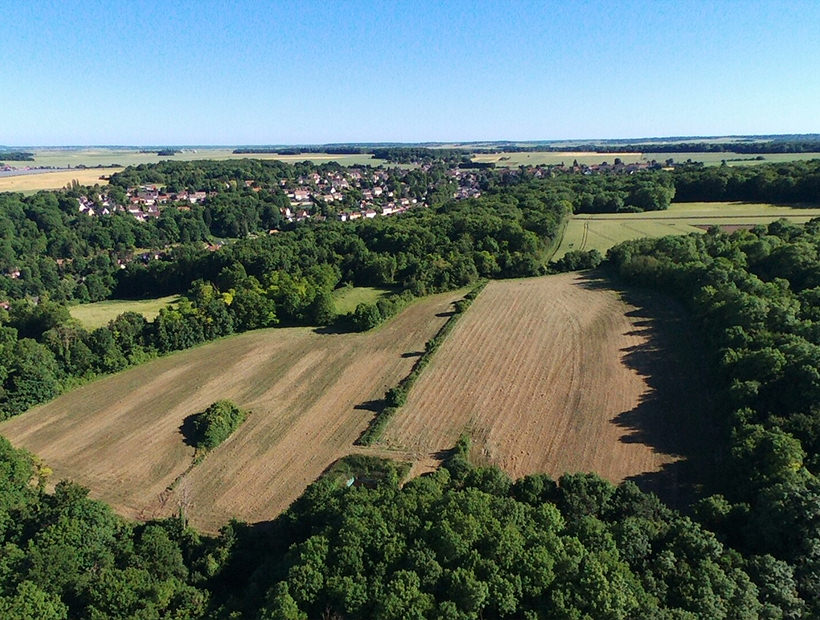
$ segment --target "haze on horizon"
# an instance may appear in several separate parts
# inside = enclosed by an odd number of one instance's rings
[[[8,3],[0,30],[0,145],[227,145],[590,139],[686,136],[816,133],[820,117],[820,3],[810,1],[738,3],[620,2],[451,2],[443,5],[433,2],[239,2],[228,7],[218,2],[96,1],[77,3]]]

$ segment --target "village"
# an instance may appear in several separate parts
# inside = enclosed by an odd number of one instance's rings
[[[432,184],[414,196],[408,189],[406,181],[407,169],[362,166],[336,170],[321,170],[292,179],[282,178],[275,185],[259,184],[254,180],[244,180],[247,190],[283,192],[289,203],[280,209],[283,219],[289,222],[301,222],[311,219],[337,219],[341,221],[353,221],[403,213],[412,208],[431,206],[430,196],[437,187]],[[454,164],[447,164],[443,175],[453,200],[481,197],[488,175],[515,176],[523,175],[533,178],[543,178],[559,174],[631,174],[645,170],[662,168],[657,162],[622,163],[617,157],[612,165],[606,162],[597,165],[571,164],[524,166],[517,168],[502,168],[484,167],[477,169]],[[178,210],[188,210],[194,205],[203,204],[219,192],[188,189],[176,192],[166,191],[162,185],[149,184],[127,188],[124,201],[118,202],[103,190],[94,195],[83,195],[78,198],[79,211],[90,216],[102,216],[124,211],[140,221],[159,217],[163,208],[172,207]],[[428,172],[436,163],[419,164],[420,171]],[[225,191],[234,189],[226,184]]]
[[[292,179],[282,179],[274,186],[262,185],[253,180],[244,180],[247,190],[281,192],[287,197],[288,205],[281,208],[281,215],[287,222],[300,222],[313,218],[320,220],[334,218],[344,222],[403,213],[412,208],[431,206],[426,199],[427,191],[419,198],[410,196],[403,179],[406,170],[362,167],[335,171],[315,172]],[[82,195],[77,199],[79,211],[90,216],[102,216],[117,212],[127,213],[141,221],[160,216],[162,209],[172,207],[178,210],[189,210],[194,205],[203,204],[219,192],[185,190],[177,192],[166,191],[162,185],[147,184],[137,187],[129,187],[125,193],[126,204],[119,203],[103,189],[95,195]],[[451,197],[459,199],[481,196],[479,177],[455,166],[446,171],[447,181],[455,188]],[[226,184],[225,191],[232,189],[231,184]]]

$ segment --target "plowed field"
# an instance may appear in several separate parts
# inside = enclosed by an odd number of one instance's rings
[[[690,335],[681,310],[659,299],[615,292],[603,281],[573,273],[539,278],[491,282],[461,319],[411,391],[407,401],[387,427],[382,446],[407,451],[427,459],[454,444],[462,431],[473,437],[473,457],[480,462],[497,464],[514,477],[542,471],[555,476],[572,471],[594,471],[613,481],[633,478],[660,492],[658,485],[678,486],[676,462],[693,455],[708,444],[710,431],[693,412],[708,408],[705,385],[692,362]],[[673,477],[658,477],[662,469]]]
[[[89,487],[93,497],[107,501],[122,514],[136,519],[173,513],[183,498],[192,524],[211,532],[233,517],[253,522],[273,518],[302,493],[333,461],[357,449],[352,446],[373,415],[366,403],[380,399],[386,390],[409,372],[414,356],[444,323],[451,302],[461,297],[464,291],[430,297],[415,303],[385,325],[365,334],[320,334],[306,328],[271,329],[247,333],[168,356],[82,387],[0,425],[0,432],[16,445],[36,453],[55,471],[54,480],[69,478]],[[191,464],[194,449],[184,444],[180,429],[185,418],[224,397],[252,411],[246,422],[187,475],[171,495],[163,491]]]

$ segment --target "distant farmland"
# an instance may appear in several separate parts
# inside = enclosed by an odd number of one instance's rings
[[[798,153],[762,154],[763,160],[756,160],[757,154],[743,154],[724,152],[704,152],[658,153],[648,152],[614,153],[583,151],[533,151],[529,152],[505,152],[473,155],[472,161],[484,163],[493,163],[498,167],[507,167],[516,168],[520,166],[553,165],[565,164],[570,165],[575,161],[583,165],[595,165],[604,162],[613,163],[616,157],[627,163],[634,163],[654,160],[662,163],[671,158],[676,162],[684,162],[690,159],[708,166],[719,165],[726,159],[729,166],[754,165],[766,163],[797,161],[820,158],[820,153]]]
[[[673,203],[668,210],[639,213],[628,213],[580,214],[572,217],[567,226],[561,243],[554,257],[558,259],[571,250],[587,250],[596,249],[604,253],[611,247],[624,241],[644,237],[655,237],[702,232],[711,225],[726,227],[730,230],[740,227],[749,227],[758,224],[767,224],[780,218],[786,218],[795,222],[805,222],[820,215],[820,208],[798,208],[765,204],[730,202],[712,202],[708,203]]]
[[[472,435],[475,460],[498,465],[514,477],[542,471],[556,476],[569,471],[594,471],[613,481],[636,477],[651,489],[661,489],[670,477],[699,478],[682,472],[701,463],[702,452],[710,447],[710,433],[695,414],[708,411],[709,399],[696,364],[692,364],[690,337],[680,311],[665,300],[622,298],[604,282],[573,273],[539,278],[491,282],[462,318],[411,391],[406,403],[388,425],[381,445],[428,459],[453,445],[462,432]]]
[[[572,165],[576,159],[579,164],[594,165],[604,162],[613,163],[615,158],[619,158],[625,163],[636,163],[644,160],[642,153],[605,153],[568,151],[564,152],[552,151],[535,151],[533,152],[505,152],[489,154],[477,154],[472,157],[473,161],[483,163],[494,163],[499,167],[509,167],[545,165]]]
[[[429,297],[412,304],[397,317],[373,331],[361,334],[320,334],[308,328],[269,329],[246,333],[171,355],[82,387],[0,425],[0,435],[42,457],[55,471],[54,480],[69,478],[90,487],[92,496],[107,501],[121,513],[135,519],[174,513],[179,498],[184,496],[193,525],[212,532],[233,517],[254,522],[275,517],[335,460],[357,450],[353,444],[374,414],[374,404],[411,369],[416,354],[447,319],[443,315],[464,291]],[[225,397],[252,412],[247,420],[226,442],[218,447],[177,486],[176,495],[164,491],[190,464],[194,449],[184,444],[180,429],[186,417]]]
[[[92,185],[97,184],[106,185],[109,181],[100,179],[101,176],[108,176],[122,170],[122,168],[101,168],[99,169],[76,169],[9,176],[0,176],[0,192],[32,192],[42,190],[53,190],[60,189],[69,185],[75,180],[84,185]]]
[[[374,160],[370,155],[354,155],[319,153],[306,153],[294,155],[281,155],[274,153],[234,154],[232,148],[206,148],[186,149],[171,156],[159,156],[156,151],[142,153],[139,149],[105,148],[73,149],[34,149],[34,162],[7,162],[17,166],[50,166],[54,167],[79,166],[106,166],[113,165],[130,166],[155,163],[166,160],[174,161],[251,159],[273,159],[293,163],[307,160],[316,163],[324,163],[330,161],[336,161],[343,165],[355,165],[364,164],[377,165],[384,160]],[[99,174],[110,174],[107,170]]]

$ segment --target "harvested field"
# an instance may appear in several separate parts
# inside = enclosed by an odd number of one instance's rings
[[[36,453],[55,470],[54,480],[69,478],[90,487],[92,496],[109,502],[120,513],[133,518],[146,518],[173,513],[183,497],[191,522],[201,530],[214,531],[232,517],[254,522],[274,518],[336,459],[359,450],[352,447],[374,413],[371,405],[411,369],[413,356],[447,319],[443,315],[464,291],[428,297],[409,306],[404,312],[376,330],[361,334],[321,334],[309,328],[283,328],[250,332],[168,356],[82,387],[0,425],[0,433],[16,445]],[[223,397],[252,412],[243,425],[179,483],[173,495],[163,492],[190,465],[194,450],[184,444],[180,429],[184,419]]]
[[[603,281],[576,273],[529,279],[491,282],[456,326],[411,391],[405,406],[395,415],[383,436],[382,446],[416,454],[419,460],[429,459],[452,446],[463,431],[473,437],[473,456],[476,461],[497,464],[514,477],[543,471],[557,477],[564,472],[593,471],[613,481],[636,479],[645,488],[663,493],[695,479],[704,479],[699,468],[708,457],[710,430],[695,413],[708,411],[708,391],[694,361],[690,335],[680,310],[664,300],[619,294]],[[673,502],[676,498],[674,492],[664,494]]]
[[[122,170],[121,168],[107,168],[103,169],[77,169],[7,176],[0,177],[0,192],[32,192],[42,190],[54,190],[66,187],[76,180],[83,185],[107,185],[108,181],[99,179],[103,176],[108,176]]]

